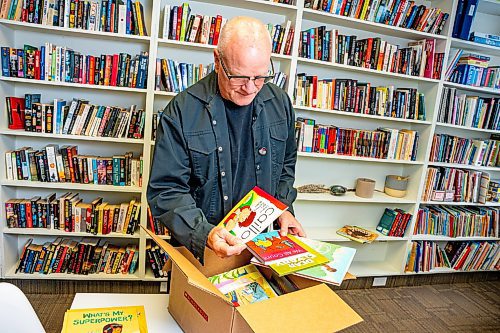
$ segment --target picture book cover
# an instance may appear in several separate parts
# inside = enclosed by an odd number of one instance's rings
[[[239,238],[245,243],[251,240],[263,231],[287,209],[288,207],[258,187],[254,187],[248,194],[243,197],[240,201],[224,218],[219,224],[227,229],[232,234]]]
[[[298,271],[294,274],[316,280],[318,281],[340,286],[352,262],[356,252],[356,249],[342,246],[339,245],[301,237],[300,240],[321,254],[328,258],[329,262],[323,265],[313,267]]]
[[[249,304],[267,299],[276,296],[276,294],[271,286],[254,264],[250,264],[226,272],[209,277],[209,281],[217,287],[236,307],[244,304]]]
[[[144,306],[124,306],[122,307],[94,308],[88,309],[81,309],[67,310],[65,314],[62,333],[93,333],[97,332],[102,333],[147,333],[147,327]]]
[[[363,228],[356,226],[346,225],[340,229],[335,232],[339,235],[350,239],[359,243],[370,243],[375,240],[378,236],[378,234]]]
[[[272,232],[263,233],[257,236],[251,241],[247,243],[247,247],[257,260],[273,269],[279,276],[285,275],[304,269],[327,263],[330,260],[307,245],[293,235],[281,236],[278,231],[270,231]]]

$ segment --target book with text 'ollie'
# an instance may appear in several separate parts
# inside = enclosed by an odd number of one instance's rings
[[[251,240],[262,232],[288,208],[288,207],[258,187],[254,187],[249,193],[242,198],[224,218],[218,225],[225,227],[232,234],[239,238],[245,243]]]
[[[272,232],[263,233],[257,236],[247,243],[247,247],[251,253],[256,257],[252,259],[253,263],[269,266],[272,269],[280,276],[286,275],[297,271],[327,263],[329,259],[312,248],[293,235],[281,236],[278,231],[270,231]]]

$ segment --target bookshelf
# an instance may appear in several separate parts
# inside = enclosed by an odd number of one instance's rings
[[[225,19],[240,15],[256,16],[265,23],[281,24],[290,19],[295,30],[291,55],[272,54],[275,70],[288,74],[285,89],[293,100],[297,72],[324,78],[352,78],[377,86],[392,85],[399,87],[416,88],[425,95],[426,120],[404,119],[361,114],[295,105],[296,116],[315,119],[320,123],[342,127],[373,130],[381,126],[419,131],[420,139],[416,161],[382,159],[300,152],[297,159],[296,186],[308,184],[342,185],[352,189],[357,178],[366,177],[376,180],[376,189],[382,192],[386,174],[410,176],[407,196],[398,199],[376,191],[372,199],[359,198],[349,191],[345,196],[335,197],[328,194],[310,194],[300,193],[295,204],[295,212],[311,238],[335,242],[358,249],[350,272],[358,276],[381,276],[411,274],[404,271],[408,253],[414,240],[445,242],[451,240],[499,240],[489,237],[448,238],[431,235],[412,235],[420,205],[443,204],[438,202],[421,202],[427,167],[442,166],[488,171],[494,180],[500,178],[500,168],[480,167],[428,162],[434,133],[445,133],[471,138],[486,138],[495,131],[438,123],[437,118],[443,87],[453,87],[464,93],[488,97],[500,97],[500,91],[489,88],[465,86],[445,81],[376,70],[299,57],[298,46],[301,31],[322,25],[346,35],[351,34],[363,37],[379,37],[393,44],[404,45],[411,41],[427,38],[436,39],[436,50],[445,54],[444,65],[452,48],[460,48],[492,56],[492,64],[499,64],[500,52],[498,48],[452,38],[451,33],[457,0],[432,1],[431,5],[451,14],[440,35],[433,34],[322,12],[304,7],[304,0],[294,0],[292,6],[261,0],[199,0],[190,2],[191,14],[222,15]],[[154,277],[147,264],[146,245],[150,238],[140,229],[133,235],[116,234],[98,235],[34,229],[6,228],[4,205],[7,199],[47,195],[55,192],[58,196],[70,191],[80,191],[85,199],[100,196],[115,204],[135,198],[141,202],[141,224],[147,227],[147,209],[146,188],[154,145],[151,119],[157,111],[162,109],[177,93],[155,90],[155,64],[157,58],[185,61],[204,65],[213,62],[213,50],[216,46],[169,40],[162,36],[163,10],[165,5],[180,5],[183,1],[167,0],[140,0],[144,7],[145,20],[149,37],[46,26],[0,19],[1,45],[20,48],[25,44],[39,46],[46,42],[67,46],[86,54],[126,52],[132,54],[148,51],[148,70],[147,89],[117,87],[0,77],[0,98],[3,102],[7,96],[22,96],[26,93],[41,93],[43,104],[58,97],[67,100],[82,98],[96,104],[128,107],[133,104],[145,110],[146,116],[143,139],[96,137],[16,131],[7,129],[7,116],[3,111],[0,126],[0,151],[3,157],[6,151],[28,146],[40,149],[48,144],[77,145],[84,153],[107,156],[133,151],[135,156],[143,154],[143,187],[38,182],[5,180],[5,163],[0,168],[0,200],[2,204],[0,232],[0,277],[20,279],[69,279],[165,281]],[[36,244],[53,241],[57,236],[77,240],[88,237],[106,240],[118,245],[135,244],[139,250],[138,268],[133,275],[115,274],[76,275],[70,274],[13,274],[24,243],[31,237]],[[380,236],[373,244],[358,244],[336,235],[335,231],[345,224],[353,224],[374,230],[385,208],[401,208],[414,216],[403,237]],[[494,1],[480,0],[477,24],[489,26],[481,31],[499,31],[500,4]],[[429,273],[456,272],[450,269],[434,269]],[[450,205],[465,206],[474,205],[469,203],[445,203]]]

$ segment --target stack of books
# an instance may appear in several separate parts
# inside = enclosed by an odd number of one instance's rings
[[[491,88],[496,89],[500,89],[500,67],[496,66],[490,66],[489,64],[491,57],[474,53],[463,53],[463,50],[458,50],[452,57],[450,53],[450,57],[451,61],[448,67],[446,77],[448,81],[455,83],[466,85]]]

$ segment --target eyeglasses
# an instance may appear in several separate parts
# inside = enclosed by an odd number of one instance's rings
[[[230,75],[222,59],[222,55],[219,55],[219,59],[223,69],[231,84],[238,86],[242,86],[247,84],[251,80],[253,80],[256,86],[260,86],[274,79],[275,74],[274,73],[274,66],[271,58],[271,72],[272,74],[264,76],[254,76],[254,77],[238,75]]]

